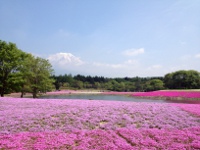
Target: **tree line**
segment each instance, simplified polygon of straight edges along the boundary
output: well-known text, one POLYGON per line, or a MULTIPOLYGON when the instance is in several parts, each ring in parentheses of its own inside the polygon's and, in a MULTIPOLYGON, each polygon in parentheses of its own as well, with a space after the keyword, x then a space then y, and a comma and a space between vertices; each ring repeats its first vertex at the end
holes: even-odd
POLYGON ((54 74, 54 71, 49 61, 40 57, 36 57, 17 48, 16 44, 9 42, 9 43, 0 40, 0 95, 3 97, 5 93, 17 92, 21 92, 21 97, 23 97, 26 92, 32 93, 34 99, 36 98, 38 93, 42 92, 43 93, 53 90, 72 89, 95 89, 103 91, 105 90, 116 91, 152 91, 166 89, 200 89, 200 72, 193 70, 181 70, 166 74, 164 77, 135 77, 113 78, 108 78, 101 76, 85 76, 80 74, 73 76, 71 74, 57 75, 54 74))
POLYGON ((78 75, 73 76, 70 74, 61 75, 57 76, 54 75, 53 77, 55 81, 54 83, 55 87, 57 90, 64 89, 94 89, 101 90, 122 91, 151 91, 167 89, 200 89, 200 74, 198 71, 192 70, 181 70, 179 71, 178 71, 166 74, 164 77, 135 77, 129 78, 131 77, 117 78, 107 78, 100 76, 101 77, 96 76, 92 77, 93 76, 86 76, 78 74, 78 75))
POLYGON ((54 83, 57 90, 66 89, 95 89, 103 91, 105 90, 114 91, 127 91, 125 92, 132 91, 147 91, 160 90, 164 89, 163 77, 148 77, 144 78, 138 77, 129 78, 131 77, 119 78, 107 78, 100 76, 101 77, 95 76, 94 77, 90 76, 78 75, 73 76, 70 74, 64 74, 66 75, 53 76, 56 82, 54 83))

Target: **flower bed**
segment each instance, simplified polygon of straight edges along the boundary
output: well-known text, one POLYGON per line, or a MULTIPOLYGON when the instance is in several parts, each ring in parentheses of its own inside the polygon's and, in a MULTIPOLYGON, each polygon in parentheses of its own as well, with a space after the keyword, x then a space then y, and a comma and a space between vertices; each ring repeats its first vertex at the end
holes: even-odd
POLYGON ((191 113, 195 115, 196 115, 200 116, 200 104, 172 104, 172 105, 180 107, 181 109, 191 113))
POLYGON ((200 147, 200 128, 198 127, 196 128, 189 128, 181 130, 176 129, 172 130, 145 129, 140 129, 131 130, 127 129, 109 130, 104 130, 78 131, 69 133, 63 132, 30 132, 10 134, 5 134, 1 135, 0 140, 0 148, 17 150, 20 149, 55 149, 60 150, 58 149, 83 150, 103 150, 101 149, 110 150, 133 150, 146 149, 150 150, 159 149, 182 149, 180 150, 187 149, 198 150, 200 147))
POLYGON ((48 100, 40 99, 0 98, 0 149, 85 149, 137 149, 165 149, 169 147, 176 149, 200 149, 200 118, 198 109, 200 105, 173 104, 145 103, 104 101, 74 100, 48 100))
POLYGON ((192 99, 200 99, 200 92, 194 91, 155 91, 151 92, 136 92, 132 94, 132 96, 141 97, 146 97, 161 98, 177 98, 192 99))

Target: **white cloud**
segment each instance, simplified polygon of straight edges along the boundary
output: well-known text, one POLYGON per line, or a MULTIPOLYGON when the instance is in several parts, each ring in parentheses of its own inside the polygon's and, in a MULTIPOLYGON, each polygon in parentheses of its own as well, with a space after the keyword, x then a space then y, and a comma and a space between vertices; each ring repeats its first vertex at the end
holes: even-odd
POLYGON ((140 48, 138 49, 128 49, 123 52, 124 55, 129 56, 135 56, 141 54, 143 54, 145 52, 144 49, 145 48, 140 48))
MULTIPOLYGON (((154 64, 156 65, 152 65, 148 67, 146 66, 142 66, 144 67, 143 70, 144 68, 143 76, 146 77, 161 76, 163 76, 168 73, 172 71, 169 71, 169 68, 165 66, 158 64, 154 64)), ((141 72, 143 71, 141 70, 140 70, 141 72)))
POLYGON ((138 65, 138 61, 136 60, 128 60, 124 62, 125 64, 130 65, 138 65))
POLYGON ((123 68, 123 64, 112 64, 104 63, 94 62, 93 65, 97 67, 104 67, 116 69, 123 68))
POLYGON ((198 54, 197 55, 196 53, 195 58, 200 58, 200 53, 198 54))
POLYGON ((55 53, 57 54, 53 54, 48 57, 49 60, 52 64, 62 66, 60 67, 65 67, 67 65, 79 66, 85 63, 78 57, 77 57, 70 53, 55 53))
POLYGON ((154 65, 149 67, 148 66, 148 70, 150 70, 161 69, 162 67, 162 65, 154 65))
POLYGON ((93 65, 99 67, 105 67, 115 69, 121 69, 133 67, 137 67, 139 64, 140 63, 136 60, 128 60, 126 61, 121 63, 115 64, 104 63, 94 62, 93 65))
POLYGON ((139 72, 138 69, 140 70, 140 67, 138 62, 134 60, 127 60, 127 61, 119 63, 107 63, 95 62, 91 64, 89 71, 88 69, 88 73, 95 75, 102 75, 108 77, 121 77, 130 76, 134 76, 138 75, 139 72))

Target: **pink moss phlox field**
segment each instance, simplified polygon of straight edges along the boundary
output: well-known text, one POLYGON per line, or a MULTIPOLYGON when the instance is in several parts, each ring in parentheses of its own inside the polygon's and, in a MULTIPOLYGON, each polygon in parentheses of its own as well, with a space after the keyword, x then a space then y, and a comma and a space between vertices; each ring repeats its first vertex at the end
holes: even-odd
POLYGON ((173 105, 181 108, 181 109, 193 114, 200 116, 200 104, 171 104, 173 105))
POLYGON ((145 149, 200 149, 200 118, 198 109, 200 105, 196 104, 188 104, 188 105, 160 103, 142 103, 117 101, 87 100, 74 100, 46 99, 12 98, 6 97, 8 98, 0 98, 0 149, 69 149, 73 150, 77 149, 84 150, 91 149, 101 150, 99 149, 117 150, 126 149, 130 150, 145 149))
POLYGON ((103 150, 101 149, 110 150, 137 150, 144 149, 148 150, 161 149, 182 149, 180 150, 189 149, 196 150, 200 149, 200 126, 195 128, 188 128, 181 130, 175 129, 171 130, 165 129, 161 130, 157 129, 133 129, 135 130, 128 129, 124 129, 124 128, 116 130, 91 130, 83 131, 83 130, 71 132, 27 132, 8 134, 0 134, 0 149, 10 149, 14 150, 23 149, 54 149, 87 150, 103 150))
POLYGON ((192 98, 200 98, 200 92, 194 91, 154 91, 152 92, 136 92, 133 94, 132 95, 132 96, 147 97, 177 97, 192 98))
POLYGON ((173 107, 167 104, 153 103, 144 103, 124 102, 104 101, 74 100, 50 100, 10 98, 1 99, 0 110, 1 110, 0 125, 0 131, 5 133, 20 132, 34 132, 57 131, 89 130, 98 129, 103 129, 107 130, 121 128, 127 128, 131 129, 142 128, 156 128, 160 129, 165 128, 179 128, 177 129, 192 127, 196 126, 200 126, 199 118, 191 115, 191 114, 185 111, 181 111, 178 107, 173 107))
POLYGON ((132 145, 133 149, 139 150, 140 149, 153 149, 151 150, 158 149, 169 149, 184 150, 189 149, 187 150, 193 149, 194 150, 200 149, 200 127, 196 127, 198 128, 189 128, 181 130, 175 129, 170 129, 172 130, 166 129, 162 130, 156 129, 135 129, 137 130, 120 129, 118 130, 118 134, 125 139, 132 145))

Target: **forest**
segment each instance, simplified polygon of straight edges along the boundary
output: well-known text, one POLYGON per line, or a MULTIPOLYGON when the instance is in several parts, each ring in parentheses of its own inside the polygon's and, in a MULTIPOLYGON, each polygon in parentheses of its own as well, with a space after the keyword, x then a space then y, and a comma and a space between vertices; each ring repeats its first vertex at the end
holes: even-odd
POLYGON ((96 89, 102 91, 106 90, 115 91, 146 91, 159 90, 164 89, 163 77, 148 77, 146 78, 136 77, 130 78, 132 77, 116 78, 108 78, 101 76, 93 76, 95 77, 90 76, 86 76, 78 74, 78 75, 73 76, 70 74, 64 74, 66 75, 53 76, 53 77, 56 82, 54 83, 57 90, 66 89, 96 89))
POLYGON ((192 70, 180 70, 170 73, 167 74, 163 77, 135 77, 113 78, 106 78, 102 76, 96 76, 92 77, 92 76, 77 75, 73 76, 70 74, 61 75, 57 76, 54 75, 53 77, 55 81, 54 83, 56 90, 67 89, 95 89, 103 91, 105 90, 116 91, 127 91, 125 92, 134 91, 151 91, 169 89, 199 89, 200 87, 200 74, 198 71, 192 70))

